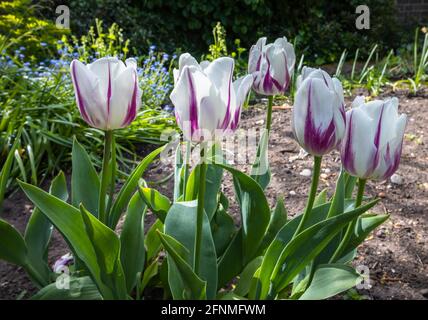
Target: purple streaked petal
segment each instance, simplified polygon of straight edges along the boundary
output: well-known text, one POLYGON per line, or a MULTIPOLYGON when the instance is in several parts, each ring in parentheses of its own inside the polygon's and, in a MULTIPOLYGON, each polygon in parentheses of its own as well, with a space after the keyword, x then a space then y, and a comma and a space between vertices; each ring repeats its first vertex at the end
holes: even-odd
POLYGON ((138 103, 137 98, 138 100, 138 93, 137 95, 138 90, 137 79, 137 74, 135 70, 134 72, 135 76, 133 93, 132 96, 130 103, 128 105, 127 113, 124 120, 122 125, 123 127, 127 126, 135 119, 136 115, 137 107, 138 103))
POLYGON ((198 111, 196 94, 192 76, 189 69, 186 69, 189 86, 189 95, 190 99, 189 106, 189 118, 191 125, 191 129, 190 136, 193 136, 193 133, 198 130, 199 126, 198 125, 198 111))
POLYGON ((233 70, 233 64, 230 71, 230 75, 228 85, 228 96, 227 100, 226 113, 222 123, 219 128, 220 129, 226 129, 228 126, 231 120, 231 93, 233 70))
POLYGON ((84 101, 84 99, 81 93, 78 82, 77 78, 76 69, 76 63, 74 60, 72 63, 72 79, 76 90, 75 90, 78 103, 79 110, 83 118, 86 122, 92 126, 96 125, 95 124, 90 117, 90 116, 87 112, 84 101))

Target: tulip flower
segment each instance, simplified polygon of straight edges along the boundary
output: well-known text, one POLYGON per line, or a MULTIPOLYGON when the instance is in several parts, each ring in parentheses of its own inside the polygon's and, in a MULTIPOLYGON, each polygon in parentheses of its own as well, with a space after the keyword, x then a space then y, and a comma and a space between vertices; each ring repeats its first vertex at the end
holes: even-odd
POLYGON ((364 179, 371 179, 384 180, 388 178, 397 170, 400 161, 403 138, 406 124, 406 114, 398 115, 398 98, 383 100, 377 100, 365 103, 360 98, 353 103, 354 108, 347 112, 346 117, 347 124, 345 137, 341 147, 341 157, 343 165, 346 171, 352 175, 364 179))
POLYGON ((126 127, 135 119, 137 111, 140 106, 142 93, 138 85, 138 79, 136 69, 137 65, 135 59, 127 59, 124 63, 116 58, 101 58, 90 64, 86 65, 77 60, 73 60, 70 66, 77 104, 82 117, 90 126, 107 131, 120 128, 126 127))
POLYGON ((295 61, 295 54, 293 46, 287 41, 286 37, 278 38, 274 43, 266 44, 266 37, 263 37, 258 40, 256 44, 251 47, 249 55, 248 72, 253 75, 254 81, 253 86, 253 90, 260 94, 270 96, 284 93, 290 84, 294 69, 295 61))
POLYGON ((242 77, 233 82, 234 60, 231 58, 225 57, 217 59, 210 63, 206 61, 199 63, 189 54, 187 53, 180 56, 179 63, 179 69, 174 71, 175 86, 170 96, 171 100, 175 107, 175 113, 178 124, 183 132, 185 139, 189 141, 198 142, 210 140, 219 135, 229 134, 233 132, 237 129, 243 104, 250 89, 253 81, 250 75, 242 77))
POLYGON ((334 77, 333 79, 323 70, 304 67, 296 82, 297 88, 293 110, 292 126, 295 137, 299 144, 309 153, 315 156, 321 156, 338 147, 345 133, 345 116, 343 90, 340 81, 334 77))

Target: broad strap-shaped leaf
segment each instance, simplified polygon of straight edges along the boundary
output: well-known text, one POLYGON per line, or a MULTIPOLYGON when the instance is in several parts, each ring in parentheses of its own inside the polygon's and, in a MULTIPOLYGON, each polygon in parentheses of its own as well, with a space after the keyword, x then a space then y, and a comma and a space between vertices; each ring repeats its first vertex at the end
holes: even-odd
POLYGON ((284 204, 282 196, 277 201, 275 208, 272 213, 267 231, 265 236, 263 240, 262 249, 263 250, 268 247, 279 231, 287 222, 287 211, 284 204))
POLYGON ((126 283, 124 274, 120 259, 120 241, 115 232, 102 223, 85 209, 81 204, 80 209, 87 234, 93 246, 98 264, 100 268, 100 276, 104 283, 106 283, 111 290, 111 296, 104 296, 105 299, 126 299, 127 297, 126 283))
POLYGON ((98 207, 100 187, 100 181, 97 173, 93 165, 89 156, 83 147, 78 142, 74 137, 73 143, 72 158, 72 168, 71 189, 72 203, 77 209, 81 203, 93 214, 98 218, 98 207))
POLYGON ((233 219, 226 211, 221 204, 220 204, 211 221, 211 230, 216 250, 217 257, 222 256, 225 251, 232 240, 236 232, 236 228, 233 219))
POLYGON ((244 265, 253 259, 259 250, 268 226, 270 219, 270 209, 265 195, 259 184, 253 179, 242 172, 230 166, 219 163, 216 165, 221 167, 230 172, 233 176, 234 183, 238 201, 240 205, 242 228, 242 239, 243 259, 244 265))
POLYGON ((187 181, 186 188, 184 196, 184 201, 189 201, 196 200, 198 196, 199 188, 199 181, 200 165, 196 165, 192 171, 191 171, 187 181))
POLYGON ((145 257, 144 236, 144 218, 146 210, 146 206, 138 190, 131 199, 127 209, 126 216, 120 236, 121 247, 120 256, 121 262, 125 276, 126 282, 127 292, 130 293, 136 284, 137 278, 137 273, 142 272, 144 268, 145 257))
POLYGON ((164 148, 163 146, 153 151, 143 159, 137 167, 133 171, 129 176, 122 187, 112 207, 111 211, 109 215, 109 226, 114 230, 118 222, 123 211, 129 202, 131 197, 138 185, 138 182, 141 177, 146 169, 164 148))
POLYGON ((272 286, 268 289, 272 292, 268 293, 272 297, 286 287, 299 272, 305 268, 308 263, 316 257, 331 240, 345 225, 375 205, 379 201, 375 200, 363 206, 358 207, 352 211, 322 221, 305 230, 290 241, 286 246, 276 264, 270 279, 272 286))
POLYGON ((174 196, 173 198, 175 203, 181 197, 183 197, 183 182, 184 164, 181 150, 181 146, 180 143, 178 143, 175 155, 174 172, 174 196))
POLYGON ((43 288, 33 296, 32 295, 31 300, 102 300, 102 297, 97 287, 89 276, 77 278, 73 277, 68 277, 68 275, 60 275, 60 277, 64 277, 64 280, 58 279, 57 278, 57 282, 50 284, 43 288), (58 288, 58 281, 60 285, 60 288, 58 288))
POLYGON ((157 259, 154 259, 151 264, 150 264, 145 268, 142 279, 141 284, 139 289, 140 289, 142 293, 151 280, 152 279, 158 274, 159 270, 159 263, 157 259))
POLYGON ((314 202, 313 207, 316 207, 323 204, 327 202, 327 189, 323 189, 315 198, 314 202))
POLYGON ((341 264, 323 264, 318 266, 314 274, 313 279, 310 285, 299 299, 302 300, 317 300, 326 299, 349 289, 360 283, 363 278, 360 274, 355 271, 352 267, 341 264))
POLYGON ((0 259, 21 266, 25 266, 27 263, 27 247, 23 238, 19 232, 11 225, 4 220, 0 219, 0 259))
POLYGON ((160 239, 164 247, 168 254, 168 282, 170 286, 172 295, 175 300, 184 300, 188 299, 201 300, 206 300, 206 282, 200 279, 193 271, 187 261, 186 255, 190 255, 188 251, 185 247, 172 237, 166 234, 159 232, 160 239))
POLYGON ((240 274, 245 266, 242 253, 243 251, 242 247, 243 243, 242 238, 242 227, 235 234, 232 240, 226 249, 224 254, 219 258, 218 267, 218 286, 219 288, 224 286, 236 276, 240 274))
POLYGON ((257 150, 255 162, 253 163, 251 171, 251 177, 260 185, 263 190, 267 187, 270 181, 271 175, 268 158, 268 152, 269 134, 268 130, 264 130, 260 139, 259 144, 257 150))
POLYGON ((215 213, 218 206, 219 196, 223 174, 223 169, 217 166, 211 164, 207 164, 206 181, 206 190, 204 198, 204 208, 210 222, 215 213))
POLYGON ((157 231, 163 231, 164 229, 164 225, 158 218, 149 229, 145 237, 146 257, 146 261, 151 261, 158 253, 161 249, 161 242, 159 236, 158 237, 157 231))
POLYGON ((23 182, 19 182, 21 187, 28 197, 48 218, 55 227, 64 237, 70 245, 72 250, 85 265, 103 297, 109 299, 113 297, 113 289, 108 286, 101 277, 101 269, 92 242, 87 234, 85 224, 83 220, 81 212, 76 208, 37 187, 31 185, 23 182))
MULTIPOLYGON (((267 291, 270 285, 270 277, 275 267, 276 263, 280 257, 285 247, 291 240, 299 224, 303 214, 300 214, 287 222, 284 226, 277 234, 274 240, 270 244, 264 256, 259 275, 259 278, 255 279, 256 284, 249 295, 250 299, 261 299, 261 297, 267 295, 267 291)), ((309 226, 313 225, 325 219, 329 209, 330 204, 326 202, 326 204, 313 208, 311 215, 309 217, 307 224, 309 226)))
POLYGON ((170 209, 171 203, 169 199, 158 191, 154 189, 150 188, 141 188, 141 195, 145 203, 152 212, 155 213, 158 218, 163 222, 165 221, 165 218, 168 211, 170 209))
POLYGON ((243 271, 240 275, 239 278, 237 285, 233 292, 239 296, 243 297, 247 295, 250 289, 254 275, 257 270, 261 265, 263 258, 264 257, 260 256, 258 257, 257 257, 246 266, 243 271))
MULTIPOLYGON (((193 266, 196 227, 197 207, 197 201, 190 201, 188 202, 178 202, 172 205, 167 215, 165 222, 165 233, 172 237, 184 246, 190 253, 187 263, 193 266)), ((215 299, 217 292, 217 259, 215 247, 211 232, 210 224, 207 216, 204 214, 200 260, 200 264, 199 277, 203 280, 207 282, 206 293, 208 299, 215 299)))
MULTIPOLYGON (((27 225, 24 238, 27 245, 29 263, 38 270, 45 280, 46 285, 49 281, 50 270, 47 264, 47 252, 53 228, 52 224, 46 216, 42 213, 37 206, 33 211, 27 225)), ((68 197, 67 185, 64 173, 61 171, 52 181, 49 193, 64 201, 67 201, 68 197)))

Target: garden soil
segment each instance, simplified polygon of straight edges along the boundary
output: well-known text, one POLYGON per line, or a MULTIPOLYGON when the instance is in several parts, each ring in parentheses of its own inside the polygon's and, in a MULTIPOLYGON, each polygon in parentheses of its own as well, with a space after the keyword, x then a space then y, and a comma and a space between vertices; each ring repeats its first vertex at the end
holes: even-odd
MULTIPOLYGON (((352 294, 352 298, 375 299, 428 299, 428 127, 428 90, 412 97, 405 92, 394 92, 400 101, 399 111, 408 114, 408 122, 401 163, 397 173, 402 178, 393 183, 389 180, 384 182, 368 182, 366 195, 372 197, 378 196, 382 199, 372 212, 390 214, 390 219, 372 233, 360 247, 354 265, 368 268, 371 289, 358 290, 358 294, 352 294)), ((297 143, 293 139, 290 125, 291 109, 285 104, 276 106, 273 113, 273 124, 269 148, 269 158, 272 174, 270 186, 266 189, 270 205, 274 206, 277 196, 283 196, 290 217, 299 214, 304 208, 310 184, 310 176, 305 175, 312 167, 312 158, 303 154, 297 143)), ((0 261, 0 299, 13 299, 28 298, 36 291, 22 268, 0 261)), ((4 201, 4 212, 2 217, 15 226, 19 231, 23 232, 33 207, 23 193, 19 191, 4 201)), ((329 188, 330 192, 334 187, 340 167, 339 153, 334 152, 324 157, 319 189, 329 188)), ((263 127, 265 117, 264 104, 257 104, 244 112, 242 116, 241 128, 247 129, 263 127)), ((67 247, 58 232, 54 232, 50 248, 49 262, 51 266, 57 258, 67 253, 67 247)), ((153 166, 146 177, 148 181, 163 178, 171 172, 171 167, 153 166)), ((225 177, 226 183, 223 190, 229 198, 233 199, 233 188, 230 177, 225 177)), ((171 196, 171 182, 160 187, 163 193, 171 196)), ((237 205, 232 203, 231 210, 239 224, 239 217, 237 205)), ((148 213, 146 220, 147 227, 154 219, 154 215, 148 213)), ((338 298, 351 298, 350 293, 338 298)), ((383 97, 391 96, 392 92, 386 92, 383 97)), ((248 169, 247 165, 242 165, 241 169, 248 169)))

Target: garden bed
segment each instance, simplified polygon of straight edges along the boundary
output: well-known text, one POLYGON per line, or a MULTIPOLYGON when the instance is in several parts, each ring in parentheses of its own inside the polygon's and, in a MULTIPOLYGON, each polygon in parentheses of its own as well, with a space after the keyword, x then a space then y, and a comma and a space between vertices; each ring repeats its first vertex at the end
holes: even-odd
MULTIPOLYGON (((426 129, 426 120, 428 116, 428 92, 426 91, 416 96, 409 96, 405 93, 399 93, 400 110, 409 116, 400 168, 396 173, 402 177, 402 184, 393 184, 390 180, 380 183, 368 182, 367 195, 381 197, 382 201, 373 209, 374 212, 391 214, 390 219, 375 231, 360 247, 355 265, 363 265, 369 268, 372 289, 358 292, 370 299, 428 299, 428 218, 427 214, 428 196, 428 145, 426 129)), ((277 108, 273 114, 273 124, 269 152, 269 159, 272 172, 271 182, 266 191, 271 207, 275 204, 277 194, 283 195, 290 217, 303 210, 310 185, 310 178, 300 174, 313 166, 311 156, 301 156, 299 145, 293 140, 290 123, 291 110, 287 108, 277 108)), ((35 290, 22 268, 0 261, 0 299, 16 299, 22 297, 30 297, 35 290)), ((31 212, 32 206, 23 193, 19 191, 4 201, 4 218, 15 226, 19 231, 23 231, 31 212)), ((322 167, 322 173, 319 190, 334 185, 339 171, 339 153, 333 152, 325 157, 322 167)), ((261 126, 266 115, 262 105, 254 105, 244 112, 240 128, 246 129, 261 126)), ((67 252, 67 247, 59 234, 55 232, 51 244, 50 264, 67 252)), ((166 169, 154 168, 149 174, 149 180, 167 175, 166 169)), ((224 192, 233 198, 233 190, 229 177, 224 192)), ((171 189, 167 184, 160 187, 162 193, 171 196, 171 189)), ((147 225, 153 221, 153 215, 148 214, 147 225)))

